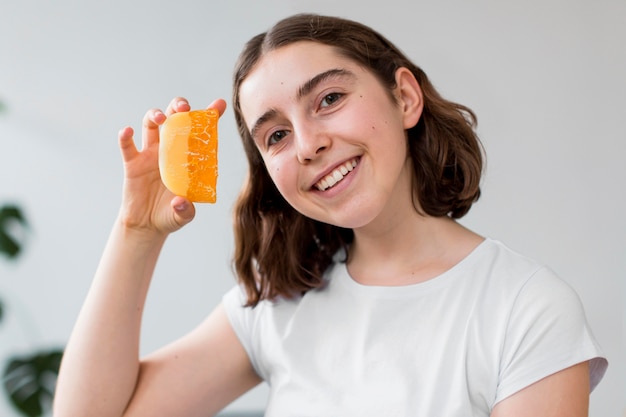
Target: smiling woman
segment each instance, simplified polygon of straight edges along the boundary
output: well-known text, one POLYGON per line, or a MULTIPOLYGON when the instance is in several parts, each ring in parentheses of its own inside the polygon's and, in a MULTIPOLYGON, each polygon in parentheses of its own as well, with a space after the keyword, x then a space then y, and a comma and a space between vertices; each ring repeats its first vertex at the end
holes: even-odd
MULTIPOLYGON (((469 108, 443 99, 434 88, 426 75, 389 42, 357 24, 351 30, 351 41, 346 42, 334 31, 332 19, 319 20, 321 30, 311 34, 297 25, 307 20, 304 15, 301 22, 296 18, 277 26, 266 38, 251 40, 241 56, 235 75, 235 112, 254 182, 248 182, 239 200, 237 218, 244 219, 236 229, 241 235, 236 262, 239 276, 248 290, 249 303, 253 304, 261 298, 300 292, 324 284, 321 272, 330 264, 337 248, 351 242, 353 230, 372 221, 384 205, 393 218, 408 218, 420 213, 436 216, 463 217, 480 194, 479 186, 482 167, 482 148, 473 128, 475 117, 469 108), (341 181, 342 187, 323 188, 323 178, 333 179, 336 168, 355 163, 348 177, 358 181, 341 181), (275 243, 258 249, 244 247, 248 242, 255 244, 253 236, 266 234, 275 226, 276 232, 269 233, 275 243), (281 232, 279 220, 288 213, 293 217, 288 228, 281 232), (319 257, 312 257, 297 249, 308 247, 319 257), (281 248, 295 248, 294 256, 285 256, 281 248), (340 226, 325 232, 314 231, 330 224, 340 226), (271 144, 266 138, 281 134, 281 141, 271 144), (329 93, 338 98, 330 105, 326 102, 329 93), (256 265, 266 273, 256 277, 256 265), (266 55, 259 60, 258 51, 263 49, 266 55), (328 210, 338 204, 344 204, 340 209, 328 210), (318 251, 318 247, 328 248, 328 252, 318 251), (274 292, 273 284, 284 292, 274 292), (250 264, 250 256, 257 260, 250 264)), ((342 24, 339 20, 335 29, 341 31, 342 24)))
MULTIPOLYGON (((549 268, 521 255, 496 240, 468 230, 457 222, 479 197, 484 152, 475 131, 476 118, 470 109, 441 97, 424 73, 388 40, 365 25, 344 19, 314 15, 295 15, 248 41, 235 67, 233 101, 236 120, 249 164, 248 177, 234 209, 235 268, 239 282, 201 325, 182 338, 142 359, 138 355, 142 312, 158 256, 168 235, 191 222, 196 212, 190 200, 167 192, 158 173, 159 128, 171 115, 191 109, 186 99, 176 97, 165 111, 153 109, 144 116, 142 150, 136 148, 131 127, 120 130, 119 138, 125 173, 122 207, 64 357, 55 404, 57 415, 132 416, 213 415, 237 397, 264 380, 271 386, 265 416, 321 416, 326 415, 483 417, 541 415, 560 417, 587 416, 589 392, 602 380, 607 364, 587 323, 578 294, 549 268)), ((227 104, 218 99, 209 106, 222 116, 227 104)))
MULTIPOLYGON (((243 115, 248 115, 247 119, 254 120, 255 141, 271 179, 287 202, 306 217, 351 229, 356 225, 328 218, 330 205, 344 204, 355 201, 354 194, 363 195, 363 200, 379 203, 386 200, 391 186, 395 184, 407 158, 406 150, 405 127, 417 123, 421 109, 421 101, 417 88, 410 92, 405 84, 406 78, 399 77, 398 99, 413 106, 406 116, 396 111, 397 106, 374 76, 349 60, 335 54, 331 48, 315 43, 292 44, 271 52, 243 82, 240 92, 243 115), (351 166, 350 175, 341 183, 342 187, 328 187, 342 180, 341 166, 351 166), (367 182, 371 195, 364 195, 365 190, 352 183, 353 179, 367 182), (365 176, 365 168, 378 179, 373 181, 365 176), (276 133, 281 133, 279 142, 275 140, 276 133), (325 177, 326 186, 319 190, 325 177), (377 158, 369 158, 370 154, 376 154, 377 158), (348 184, 355 185, 346 190, 348 184), (272 117, 265 117, 271 111, 272 117)), ((341 210, 357 223, 368 223, 371 219, 361 219, 357 214, 360 207, 345 207, 332 213, 341 216, 341 210)))

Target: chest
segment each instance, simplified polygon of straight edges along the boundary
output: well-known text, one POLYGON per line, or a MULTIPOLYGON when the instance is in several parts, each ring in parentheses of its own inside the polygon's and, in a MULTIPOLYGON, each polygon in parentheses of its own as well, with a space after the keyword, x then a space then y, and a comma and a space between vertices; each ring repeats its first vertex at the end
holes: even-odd
POLYGON ((342 415, 379 416, 405 416, 428 415, 467 416, 467 410, 473 409, 476 416, 488 416, 497 386, 499 366, 498 355, 503 336, 499 334, 503 319, 476 296, 466 291, 451 291, 445 290, 404 297, 357 297, 349 293, 337 292, 328 297, 312 297, 301 301, 296 309, 269 323, 262 331, 261 361, 271 388, 267 416, 333 415, 334 410, 342 410, 342 415))

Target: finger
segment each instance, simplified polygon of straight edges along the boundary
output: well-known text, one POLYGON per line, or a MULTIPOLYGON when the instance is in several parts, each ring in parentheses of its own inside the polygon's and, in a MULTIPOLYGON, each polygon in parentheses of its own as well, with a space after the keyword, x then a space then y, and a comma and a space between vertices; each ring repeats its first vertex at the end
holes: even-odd
POLYGON ((133 129, 129 127, 125 127, 119 131, 118 136, 118 142, 124 163, 134 158, 138 153, 133 137, 134 133, 133 129))
POLYGON ((142 149, 145 149, 159 142, 159 126, 166 120, 166 116, 161 110, 157 109, 153 109, 148 111, 145 115, 143 119, 142 126, 142 149))
POLYGON ((191 108, 187 100, 183 97, 177 97, 172 99, 166 109, 165 114, 168 116, 174 113, 179 112, 183 112, 190 111, 191 108))
POLYGON ((209 108, 213 108, 218 110, 220 115, 221 117, 224 113, 226 109, 227 105, 226 101, 222 99, 216 99, 207 107, 209 108))

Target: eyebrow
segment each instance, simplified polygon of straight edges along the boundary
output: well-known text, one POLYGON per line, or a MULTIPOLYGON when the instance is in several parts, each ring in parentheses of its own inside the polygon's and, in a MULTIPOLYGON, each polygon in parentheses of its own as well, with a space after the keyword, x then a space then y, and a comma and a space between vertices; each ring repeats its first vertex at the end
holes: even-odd
POLYGON ((271 109, 267 111, 262 115, 262 116, 257 119, 252 128, 250 131, 250 135, 253 140, 254 140, 257 133, 261 126, 266 122, 275 117, 278 113, 279 112, 275 109, 271 109))
MULTIPOLYGON (((335 68, 323 72, 315 76, 301 85, 298 89, 296 97, 298 101, 310 93, 317 86, 323 82, 335 78, 354 78, 355 76, 353 73, 345 69, 335 68)), ((279 112, 273 108, 267 111, 257 119, 253 126, 250 130, 250 134, 253 139, 262 125, 276 116, 279 112)))
POLYGON ((336 78, 353 78, 354 74, 348 70, 342 69, 330 69, 319 74, 315 76, 311 79, 304 83, 298 90, 297 99, 299 100, 310 93, 316 86, 325 81, 329 79, 336 78))

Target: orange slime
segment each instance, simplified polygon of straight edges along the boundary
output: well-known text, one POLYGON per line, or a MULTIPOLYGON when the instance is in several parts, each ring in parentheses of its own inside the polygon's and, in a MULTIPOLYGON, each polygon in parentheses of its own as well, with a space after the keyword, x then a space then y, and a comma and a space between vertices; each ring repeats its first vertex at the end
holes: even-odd
POLYGON ((217 128, 219 112, 213 109, 174 113, 169 116, 161 127, 159 153, 159 167, 163 183, 174 194, 185 197, 194 202, 201 202, 216 203, 216 186, 218 173, 217 152, 218 137, 217 128))

